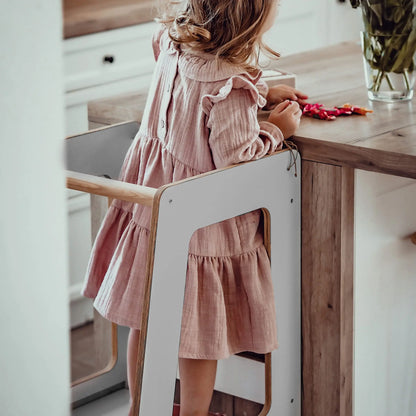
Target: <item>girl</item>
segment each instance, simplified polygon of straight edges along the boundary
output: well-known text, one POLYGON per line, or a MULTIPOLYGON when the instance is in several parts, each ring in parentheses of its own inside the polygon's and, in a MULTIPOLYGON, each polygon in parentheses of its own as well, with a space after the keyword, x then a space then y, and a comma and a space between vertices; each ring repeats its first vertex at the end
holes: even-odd
MULTIPOLYGON (((277 57, 279 55, 263 45, 261 35, 273 25, 277 8, 277 0, 187 0, 182 11, 162 18, 163 26, 154 37, 153 48, 157 63, 140 129, 126 156, 121 175, 123 181, 155 187, 229 165, 260 158, 281 148, 284 140, 293 135, 299 124, 301 113, 298 103, 308 97, 294 89, 283 85, 269 89, 262 80, 257 60, 259 51, 263 49, 277 57), (257 110, 267 105, 272 110, 267 121, 258 123, 257 110)), ((271 286, 270 263, 264 246, 261 214, 259 210, 198 230, 190 240, 179 355, 179 367, 181 383, 181 416, 207 416, 216 374, 217 360, 242 351, 269 352, 277 347, 273 290, 271 286)), ((128 379, 130 385, 134 385, 142 303, 141 296, 145 271, 151 208, 115 200, 108 212, 94 246, 83 291, 84 295, 95 299, 94 306, 106 319, 131 328, 128 346, 128 379)))

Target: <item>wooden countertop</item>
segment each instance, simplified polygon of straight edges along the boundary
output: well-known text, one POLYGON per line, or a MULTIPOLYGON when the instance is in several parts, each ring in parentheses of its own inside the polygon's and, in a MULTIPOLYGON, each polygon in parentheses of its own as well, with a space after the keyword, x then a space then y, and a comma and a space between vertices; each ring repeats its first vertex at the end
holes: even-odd
POLYGON ((391 104, 368 100, 365 86, 361 51, 360 46, 354 43, 343 43, 338 45, 282 58, 278 66, 297 74, 297 87, 310 96, 309 102, 319 102, 329 107, 346 103, 363 106, 372 109, 374 113, 364 116, 339 117, 334 121, 325 121, 304 117, 295 138, 303 157, 309 160, 408 177, 416 178, 416 108, 411 101, 391 104))
POLYGON ((63 0, 64 34, 65 39, 108 30, 139 24, 153 19, 156 14, 155 0, 63 0))
MULTIPOLYGON (((369 107, 375 112, 366 116, 339 117, 334 121, 325 121, 304 117, 294 140, 298 145, 304 159, 401 176, 416 178, 416 108, 411 101, 392 104, 372 101, 368 100, 365 86, 361 52, 359 45, 352 43, 344 43, 333 46, 281 58, 277 66, 282 69, 297 74, 297 87, 309 95, 309 102, 319 102, 328 107, 348 103, 369 107)), ((133 119, 140 119, 145 99, 143 93, 92 102, 89 106, 89 118, 93 123, 111 124, 133 119)))

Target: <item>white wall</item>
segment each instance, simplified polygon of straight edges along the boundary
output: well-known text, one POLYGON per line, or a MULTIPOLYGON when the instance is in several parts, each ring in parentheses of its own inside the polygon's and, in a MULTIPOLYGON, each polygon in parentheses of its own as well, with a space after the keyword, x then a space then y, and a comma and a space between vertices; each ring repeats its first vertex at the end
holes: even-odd
POLYGON ((20 0, 1 3, 0 25, 0 257, 0 413, 4 416, 51 415, 69 415, 69 363, 66 224, 65 192, 62 151, 63 126, 62 35, 61 2, 48 0, 20 0))
POLYGON ((416 229, 416 180, 408 179, 370 172, 356 171, 355 242, 355 353, 354 416, 414 416, 416 411, 416 246, 412 244, 409 237, 416 229))

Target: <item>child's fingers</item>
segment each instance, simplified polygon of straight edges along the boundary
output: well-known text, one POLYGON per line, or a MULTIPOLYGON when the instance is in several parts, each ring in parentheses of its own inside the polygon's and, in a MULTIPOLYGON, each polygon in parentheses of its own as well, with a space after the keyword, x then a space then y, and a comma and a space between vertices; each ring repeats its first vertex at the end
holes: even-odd
POLYGON ((298 110, 299 112, 300 108, 299 104, 295 101, 290 101, 288 105, 285 109, 284 111, 286 111, 288 113, 295 114, 298 110))
POLYGON ((299 105, 305 106, 307 103, 307 101, 303 99, 299 99, 296 101, 300 104, 299 105))
POLYGON ((273 111, 274 112, 282 112, 286 110, 291 104, 291 102, 290 100, 286 100, 276 105, 276 106, 273 111))
POLYGON ((288 99, 294 101, 298 101, 298 97, 295 92, 296 91, 291 91, 293 92, 288 93, 286 97, 288 99))
POLYGON ((299 108, 294 114, 295 116, 299 116, 299 118, 302 114, 302 110, 299 108))
POLYGON ((294 92, 298 98, 303 99, 307 99, 308 97, 309 96, 305 94, 299 90, 295 89, 294 88, 294 92))

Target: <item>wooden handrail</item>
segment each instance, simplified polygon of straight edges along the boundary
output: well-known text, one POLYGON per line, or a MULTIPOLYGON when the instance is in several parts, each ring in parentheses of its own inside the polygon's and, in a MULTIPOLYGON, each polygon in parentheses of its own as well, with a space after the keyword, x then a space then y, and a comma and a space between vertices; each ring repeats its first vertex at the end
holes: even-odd
POLYGON ((75 190, 99 195, 130 202, 138 203, 147 206, 152 206, 157 189, 140 185, 135 185, 133 184, 97 176, 71 171, 66 171, 67 183, 67 188, 75 190))

